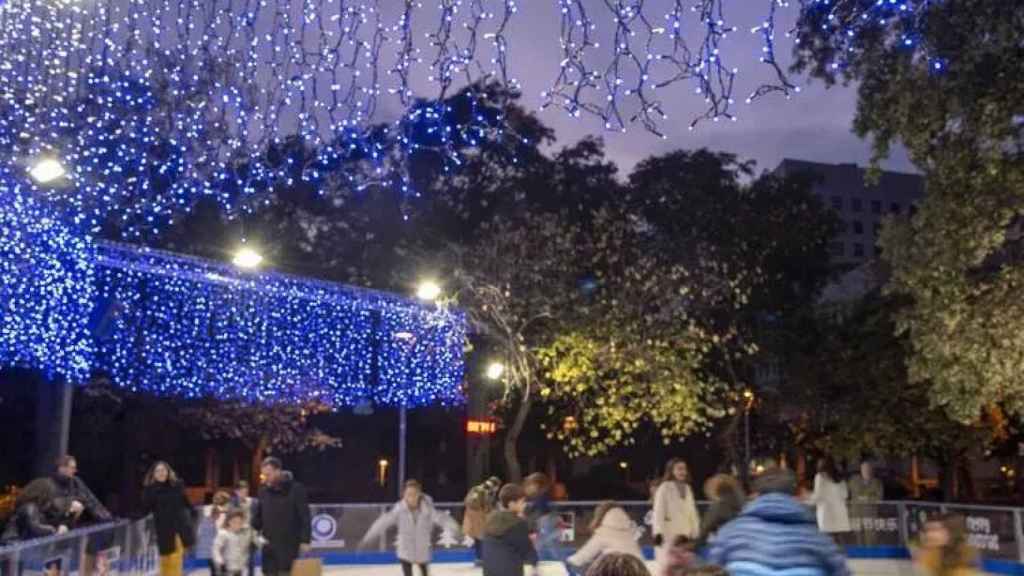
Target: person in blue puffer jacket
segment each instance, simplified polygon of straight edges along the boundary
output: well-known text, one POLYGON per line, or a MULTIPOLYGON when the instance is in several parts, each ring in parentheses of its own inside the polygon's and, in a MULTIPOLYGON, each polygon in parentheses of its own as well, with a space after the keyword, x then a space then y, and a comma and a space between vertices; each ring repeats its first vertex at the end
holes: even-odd
POLYGON ((790 470, 771 468, 754 480, 754 490, 758 497, 745 507, 739 516, 721 528, 710 542, 707 557, 708 563, 724 567, 731 576, 849 576, 846 558, 832 539, 818 530, 816 518, 809 509, 795 497, 797 486, 796 478, 790 470))

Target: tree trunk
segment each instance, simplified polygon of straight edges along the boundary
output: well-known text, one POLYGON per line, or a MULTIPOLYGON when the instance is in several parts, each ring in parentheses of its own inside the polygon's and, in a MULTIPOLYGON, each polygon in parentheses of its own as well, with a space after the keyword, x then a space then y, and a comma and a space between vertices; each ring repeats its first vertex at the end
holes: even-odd
POLYGON ((205 479, 204 484, 207 490, 212 493, 217 491, 219 487, 219 468, 217 460, 217 452, 214 446, 207 446, 205 453, 205 479))
POLYGON ((958 483, 959 491, 958 495, 961 501, 976 501, 978 496, 973 476, 971 473, 971 459, 969 455, 965 455, 958 459, 957 465, 958 483))
MULTIPOLYGON (((257 445, 254 449, 253 452, 250 485, 254 487, 259 487, 261 479, 260 470, 267 449, 269 444, 269 440, 266 436, 262 436, 259 440, 257 445)), ((252 491, 255 495, 255 490, 252 491)))
POLYGON ((532 400, 531 393, 531 384, 528 379, 522 387, 523 394, 515 417, 511 426, 507 430, 504 441, 504 456, 506 464, 506 470, 509 482, 520 482, 522 478, 522 471, 518 455, 518 440, 524 426, 531 407, 532 400))
POLYGON ((941 492, 943 501, 948 502, 955 502, 958 497, 958 485, 957 478, 958 458, 955 453, 951 452, 944 455, 940 463, 939 472, 941 492))

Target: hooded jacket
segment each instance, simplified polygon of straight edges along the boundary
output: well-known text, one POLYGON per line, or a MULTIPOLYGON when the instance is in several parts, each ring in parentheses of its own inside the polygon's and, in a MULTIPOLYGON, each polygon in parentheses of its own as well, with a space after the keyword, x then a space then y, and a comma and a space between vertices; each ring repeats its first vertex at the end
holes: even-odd
POLYGON ((431 560, 432 537, 435 525, 459 533, 459 527, 450 515, 440 512, 434 507, 432 499, 423 494, 416 510, 411 509, 404 500, 400 501, 389 511, 378 518, 368 531, 362 542, 366 542, 378 538, 389 528, 397 525, 398 533, 397 556, 400 560, 417 564, 428 564, 431 560))
POLYGON ((575 567, 581 568, 589 565, 607 553, 618 553, 630 555, 639 559, 644 560, 642 552, 634 536, 635 524, 625 511, 619 507, 612 507, 607 511, 600 524, 586 544, 566 560, 575 567))
POLYGON ((538 556, 529 535, 529 528, 527 522, 514 513, 506 510, 498 510, 490 514, 485 525, 482 552, 483 576, 522 576, 524 565, 537 566, 538 556))
POLYGON ((277 484, 264 486, 260 489, 258 506, 253 516, 253 528, 261 532, 265 542, 264 555, 273 558, 276 566, 289 568, 298 556, 300 545, 311 543, 311 519, 305 486, 293 479, 291 472, 281 471, 281 479, 277 484))
POLYGON ((784 574, 798 574, 802 576, 850 576, 845 557, 832 539, 817 529, 816 520, 806 506, 788 494, 771 493, 760 496, 750 503, 737 518, 723 526, 711 542, 708 552, 708 562, 725 568, 731 576, 778 576, 784 574))

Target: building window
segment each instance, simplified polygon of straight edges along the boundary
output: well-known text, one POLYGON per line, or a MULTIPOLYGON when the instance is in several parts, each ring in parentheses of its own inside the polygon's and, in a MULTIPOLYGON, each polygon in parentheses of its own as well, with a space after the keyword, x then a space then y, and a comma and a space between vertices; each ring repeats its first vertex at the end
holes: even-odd
POLYGON ((829 251, 832 256, 838 256, 840 257, 844 255, 844 244, 841 242, 835 242, 830 244, 829 251))
POLYGON ((841 233, 845 234, 849 232, 849 222, 848 222, 844 220, 840 220, 839 225, 840 233, 841 233))
POLYGON ((871 203, 872 213, 877 214, 882 214, 882 202, 874 199, 871 203))
POLYGON ((898 203, 892 203, 891 206, 891 212, 894 214, 900 214, 901 212, 901 205, 898 203))
POLYGON ((860 221, 853 221, 853 229, 854 233, 859 235, 864 233, 864 227, 862 222, 860 221))
POLYGON ((843 207, 843 201, 842 197, 834 196, 831 198, 833 210, 834 209, 838 211, 841 211, 843 207))
POLYGON ((855 198, 857 197, 851 199, 851 208, 853 212, 863 212, 863 202, 861 198, 855 198))
POLYGON ((853 253, 854 257, 864 257, 864 245, 856 242, 853 246, 853 253))

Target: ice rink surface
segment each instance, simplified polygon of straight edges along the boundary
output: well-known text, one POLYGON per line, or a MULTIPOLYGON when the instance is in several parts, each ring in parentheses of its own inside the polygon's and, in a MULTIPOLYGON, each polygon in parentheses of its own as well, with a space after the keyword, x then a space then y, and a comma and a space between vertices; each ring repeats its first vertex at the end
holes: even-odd
MULTIPOLYGON (((857 576, 910 576, 914 573, 909 562, 886 560, 850 560, 849 565, 853 573, 857 576)), ((372 565, 342 566, 330 565, 324 567, 324 576, 402 576, 400 565, 393 565, 372 565)), ((430 576, 481 576, 481 570, 469 564, 436 564, 430 566, 430 576)), ((541 564, 540 576, 564 576, 566 573, 560 564, 541 564)), ((653 575, 657 576, 654 571, 654 563, 649 563, 653 575)), ((414 575, 419 576, 419 571, 414 569, 414 575)))

